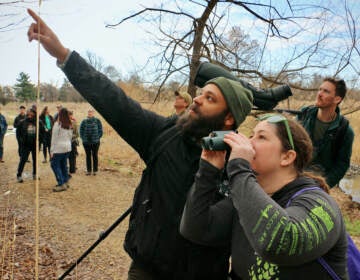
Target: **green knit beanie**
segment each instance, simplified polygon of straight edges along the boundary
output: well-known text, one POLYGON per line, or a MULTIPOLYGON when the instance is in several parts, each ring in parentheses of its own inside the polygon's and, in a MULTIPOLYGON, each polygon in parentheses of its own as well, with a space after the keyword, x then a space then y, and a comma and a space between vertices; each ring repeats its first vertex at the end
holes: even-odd
POLYGON ((215 84, 221 91, 227 103, 229 110, 234 118, 236 127, 237 127, 244 121, 246 117, 250 112, 252 108, 253 102, 253 96, 250 90, 243 87, 240 82, 232 80, 222 77, 218 77, 210 80, 205 83, 208 84, 215 84))

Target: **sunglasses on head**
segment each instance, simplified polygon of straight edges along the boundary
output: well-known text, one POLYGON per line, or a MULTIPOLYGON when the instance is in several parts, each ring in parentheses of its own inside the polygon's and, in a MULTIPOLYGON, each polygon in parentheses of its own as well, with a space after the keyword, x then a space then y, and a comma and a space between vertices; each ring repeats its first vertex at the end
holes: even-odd
POLYGON ((275 114, 266 114, 259 117, 258 118, 260 121, 265 120, 270 123, 279 123, 283 122, 285 126, 288 138, 290 144, 292 149, 295 150, 292 134, 291 132, 287 118, 281 115, 275 114))

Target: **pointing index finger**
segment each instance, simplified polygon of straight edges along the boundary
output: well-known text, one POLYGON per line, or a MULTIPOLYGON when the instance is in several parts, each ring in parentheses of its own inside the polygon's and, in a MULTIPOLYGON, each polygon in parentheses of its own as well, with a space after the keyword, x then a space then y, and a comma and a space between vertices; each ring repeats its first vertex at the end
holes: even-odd
POLYGON ((31 9, 27 9, 27 10, 29 14, 36 22, 37 23, 41 23, 39 24, 45 25, 45 24, 41 18, 32 10, 31 9))

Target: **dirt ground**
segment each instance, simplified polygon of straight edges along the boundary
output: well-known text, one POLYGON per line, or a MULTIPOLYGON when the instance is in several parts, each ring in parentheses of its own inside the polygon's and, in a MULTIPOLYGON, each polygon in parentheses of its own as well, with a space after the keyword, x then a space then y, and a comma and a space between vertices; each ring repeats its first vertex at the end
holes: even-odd
MULTIPOLYGON (((70 181, 70 187, 66 192, 54 193, 51 188, 57 184, 49 163, 42 163, 43 157, 40 152, 39 175, 39 232, 39 279, 56 279, 98 239, 101 232, 107 229, 116 221, 118 217, 128 209, 131 204, 133 193, 138 181, 140 169, 134 162, 115 162, 120 168, 111 168, 114 163, 107 165, 107 161, 101 150, 100 145, 100 170, 97 176, 85 176, 84 148, 79 147, 79 155, 77 159, 77 171, 70 181), (129 164, 133 166, 132 171, 125 167, 129 164)), ((24 183, 17 183, 16 176, 18 161, 16 140, 14 135, 5 136, 5 151, 4 158, 5 162, 0 164, 0 209, 2 250, 0 279, 34 279, 35 256, 36 218, 36 182, 32 178, 32 163, 27 163, 23 175, 24 183)), ((67 279, 126 279, 130 259, 123 249, 123 240, 128 224, 127 218, 80 263, 67 279)), ((101 145, 110 145, 105 137, 101 145)), ((125 149, 129 149, 126 144, 122 143, 125 149)))
MULTIPOLYGON (((86 176, 83 147, 79 147, 77 170, 70 182, 71 187, 66 192, 54 193, 52 189, 56 182, 49 163, 40 163, 44 159, 41 152, 39 158, 39 171, 40 179, 37 184, 32 178, 32 163, 26 163, 24 174, 24 183, 16 183, 16 170, 19 159, 17 155, 17 143, 14 135, 5 136, 5 148, 4 163, 0 163, 0 234, 1 254, 0 265, 1 271, 0 280, 14 279, 18 280, 27 279, 34 279, 37 272, 40 279, 56 279, 98 239, 101 232, 109 228, 117 219, 130 206, 134 190, 138 182, 142 167, 142 163, 124 142, 120 140, 116 144, 116 148, 127 154, 126 159, 115 158, 116 151, 111 149, 114 145, 112 138, 103 138, 100 148, 100 173, 96 176, 86 176), (35 273, 35 237, 39 235, 39 265, 35 273), (36 231, 36 209, 38 209, 39 224, 38 231, 36 231), (39 187, 39 200, 36 199, 36 183, 39 187)), ((126 279, 130 260, 123 248, 123 240, 128 224, 127 218, 79 264, 66 279, 126 279)), ((360 219, 360 209, 359 204, 354 203, 337 188, 332 193, 341 206, 343 211, 353 219, 360 219)), ((360 245, 360 238, 355 238, 358 246, 360 245)))

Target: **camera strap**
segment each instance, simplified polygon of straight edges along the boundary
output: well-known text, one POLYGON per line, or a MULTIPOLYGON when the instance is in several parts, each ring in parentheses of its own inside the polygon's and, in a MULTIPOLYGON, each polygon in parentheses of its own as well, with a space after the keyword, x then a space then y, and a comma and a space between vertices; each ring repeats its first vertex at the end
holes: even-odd
POLYGON ((230 151, 227 151, 226 153, 225 160, 225 164, 222 173, 221 177, 220 182, 218 185, 218 193, 224 197, 230 196, 229 195, 230 189, 228 177, 226 170, 226 168, 230 155, 230 151))

